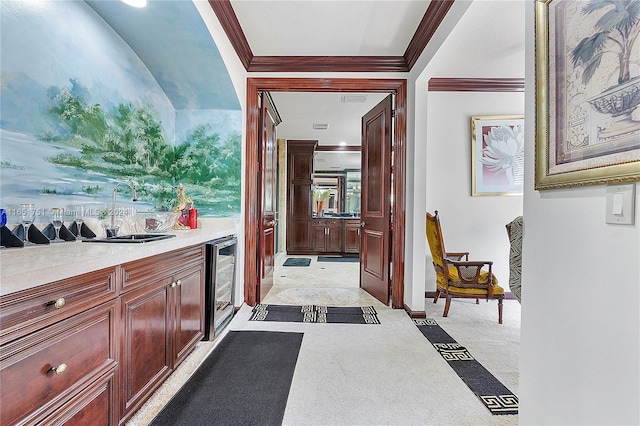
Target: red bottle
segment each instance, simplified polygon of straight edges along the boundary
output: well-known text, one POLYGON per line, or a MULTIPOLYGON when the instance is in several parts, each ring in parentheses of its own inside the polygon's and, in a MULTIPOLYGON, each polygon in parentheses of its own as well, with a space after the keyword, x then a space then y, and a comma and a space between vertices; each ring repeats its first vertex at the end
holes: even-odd
POLYGON ((189 226, 192 230, 197 228, 197 222, 198 216, 196 207, 192 207, 189 211, 189 226))

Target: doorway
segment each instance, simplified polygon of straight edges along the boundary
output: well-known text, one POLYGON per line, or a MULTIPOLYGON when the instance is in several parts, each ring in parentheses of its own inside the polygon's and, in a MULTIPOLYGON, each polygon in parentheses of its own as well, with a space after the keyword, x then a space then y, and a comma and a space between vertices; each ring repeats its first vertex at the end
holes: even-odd
MULTIPOLYGON (((247 236, 258 236, 257 224, 261 219, 258 192, 259 137, 258 133, 259 111, 259 93, 264 92, 362 92, 385 93, 394 95, 396 102, 393 131, 394 178, 391 195, 394 200, 393 208, 391 213, 394 217, 391 241, 395 249, 391 261, 391 285, 392 291, 391 304, 392 308, 403 308, 404 288, 405 192, 406 150, 406 79, 396 79, 375 80, 369 79, 309 79, 257 78, 247 80, 247 143, 246 148, 245 231, 247 236)), ((258 285, 259 267, 259 239, 248 237, 245 246, 245 286, 244 290, 245 302, 253 307, 261 298, 258 285)))

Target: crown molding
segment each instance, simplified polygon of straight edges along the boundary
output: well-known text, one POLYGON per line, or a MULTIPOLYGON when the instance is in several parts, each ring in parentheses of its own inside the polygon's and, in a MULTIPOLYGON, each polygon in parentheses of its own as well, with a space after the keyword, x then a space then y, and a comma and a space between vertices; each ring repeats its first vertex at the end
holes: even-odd
POLYGON ((379 56, 254 56, 247 69, 248 72, 366 72, 405 72, 409 71, 403 57, 379 56))
POLYGON ((429 5, 418 27, 403 56, 254 56, 231 4, 230 0, 209 0, 209 4, 218 18, 235 51, 247 72, 409 72, 413 66, 453 4, 454 0, 432 0, 429 5))
POLYGON ((209 0, 209 4, 213 10, 243 65, 247 70, 254 56, 230 2, 230 0, 209 0))
POLYGON ((428 85, 428 91, 472 92, 524 92, 524 79, 514 78, 430 78, 428 85))
POLYGON ((404 54, 405 63, 408 70, 411 70, 422 53, 453 4, 455 0, 432 0, 429 5, 417 29, 404 54))

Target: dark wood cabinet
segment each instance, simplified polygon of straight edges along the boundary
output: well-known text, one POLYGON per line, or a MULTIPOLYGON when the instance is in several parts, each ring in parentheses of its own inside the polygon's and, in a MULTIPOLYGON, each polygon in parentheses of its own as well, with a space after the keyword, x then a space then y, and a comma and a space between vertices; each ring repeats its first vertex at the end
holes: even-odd
POLYGON ((0 424, 76 424, 109 425, 124 424, 185 358, 204 334, 204 245, 196 245, 29 289, 0 296, 0 383, 2 387, 0 424))
POLYGON ((48 420, 46 423, 60 425, 113 425, 117 423, 117 417, 115 411, 115 405, 111 404, 114 399, 116 376, 115 370, 93 383, 85 390, 81 396, 70 403, 62 407, 57 414, 48 420))
POLYGON ((338 219, 312 219, 313 239, 313 251, 319 253, 342 253, 342 248, 343 233, 342 226, 342 220, 338 219))
POLYGON ((204 268, 200 266, 195 267, 176 274, 175 279, 176 286, 174 290, 176 299, 175 308, 176 328, 174 336, 173 364, 172 368, 176 368, 190 352, 197 342, 201 340, 203 336, 204 324, 204 305, 203 301, 204 295, 204 268))
POLYGON ((313 156, 317 141, 302 141, 288 140, 287 145, 287 180, 288 184, 287 199, 287 232, 286 245, 288 254, 303 254, 312 251, 313 238, 312 236, 311 221, 313 209, 312 185, 313 161, 313 156))
POLYGON ((344 221, 344 253, 354 254, 360 252, 360 219, 351 220, 353 219, 348 219, 344 221))
POLYGON ((121 424, 126 422, 164 381, 188 354, 204 334, 204 246, 200 246, 160 255, 123 265, 123 287, 128 290, 121 297, 121 311, 123 322, 121 365, 121 424), (163 267, 157 268, 160 263, 163 267))
POLYGON ((171 323, 171 290, 172 278, 170 276, 159 279, 143 287, 129 292, 121 297, 121 310, 123 321, 122 347, 120 380, 121 386, 121 411, 124 419, 128 419, 171 373, 171 365, 170 342, 172 330, 171 323))
POLYGON ((89 424, 113 424, 117 419, 115 397, 112 385, 107 386, 109 391, 98 397, 104 402, 91 405, 96 397, 92 386, 97 382, 112 382, 117 366, 117 343, 115 334, 117 317, 116 301, 112 300, 95 307, 89 307, 86 311, 66 318, 33 332, 29 332, 0 347, 0 381, 2 388, 2 408, 0 412, 0 425, 58 423, 55 419, 66 419, 82 411, 81 417, 89 424), (85 411, 81 407, 90 406, 85 411))
POLYGON ((321 217, 314 217, 312 188, 313 180, 313 155, 318 141, 311 141, 289 140, 287 144, 287 180, 288 184, 287 199, 287 217, 286 244, 287 254, 357 254, 360 250, 360 232, 358 219, 352 219, 321 217))

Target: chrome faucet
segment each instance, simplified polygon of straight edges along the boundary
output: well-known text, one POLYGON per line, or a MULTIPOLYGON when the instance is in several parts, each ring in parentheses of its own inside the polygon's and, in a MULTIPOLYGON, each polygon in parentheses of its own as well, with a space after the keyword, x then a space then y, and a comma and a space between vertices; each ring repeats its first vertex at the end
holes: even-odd
POLYGON ((127 185, 131 188, 132 192, 132 201, 136 202, 138 200, 136 190, 133 183, 127 182, 120 182, 115 185, 113 190, 112 197, 112 205, 110 219, 110 225, 113 230, 115 227, 116 206, 117 192, 117 188, 123 183, 127 185))

